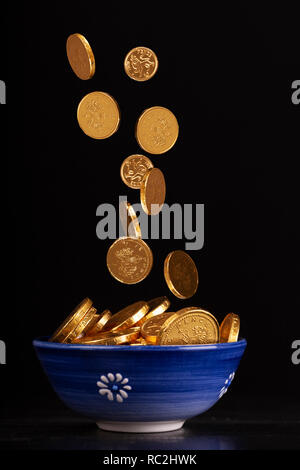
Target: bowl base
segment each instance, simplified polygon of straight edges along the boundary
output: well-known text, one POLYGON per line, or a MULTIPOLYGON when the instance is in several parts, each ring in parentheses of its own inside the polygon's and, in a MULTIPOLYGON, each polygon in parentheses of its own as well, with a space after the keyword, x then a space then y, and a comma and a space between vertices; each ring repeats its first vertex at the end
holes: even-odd
POLYGON ((120 432, 135 433, 150 433, 165 432, 172 431, 180 429, 183 425, 185 421, 144 421, 136 422, 130 421, 126 422, 118 421, 97 421, 97 425, 100 429, 108 431, 120 432))

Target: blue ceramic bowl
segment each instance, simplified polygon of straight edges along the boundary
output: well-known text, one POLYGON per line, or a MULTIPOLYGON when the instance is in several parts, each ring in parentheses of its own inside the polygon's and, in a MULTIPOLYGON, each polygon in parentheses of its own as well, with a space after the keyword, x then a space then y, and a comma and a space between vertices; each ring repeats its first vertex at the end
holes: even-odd
POLYGON ((95 346, 75 344, 49 343, 45 337, 33 341, 37 355, 50 382, 61 400, 70 408, 96 421, 99 428, 106 430, 129 432, 159 432, 179 429, 186 420, 202 413, 214 405, 227 390, 234 376, 246 346, 246 340, 242 339, 236 342, 205 345, 177 346, 120 346, 95 346))

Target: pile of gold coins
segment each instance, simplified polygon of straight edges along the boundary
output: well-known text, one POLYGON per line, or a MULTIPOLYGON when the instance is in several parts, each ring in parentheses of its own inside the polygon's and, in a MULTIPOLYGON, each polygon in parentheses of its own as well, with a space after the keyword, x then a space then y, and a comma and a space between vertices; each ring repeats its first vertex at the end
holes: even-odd
POLYGON ((84 299, 72 312, 53 334, 49 341, 55 342, 89 345, 177 345, 208 344, 223 342, 234 342, 238 340, 240 324, 239 316, 233 313, 227 314, 220 325, 214 315, 207 311, 196 307, 187 307, 175 312, 169 311, 170 303, 167 297, 158 297, 147 302, 143 301, 138 301, 113 314, 108 309, 99 314, 89 298, 84 299))
MULTIPOLYGON (((169 311, 170 301, 165 297, 159 297, 148 301, 138 301, 113 314, 107 309, 99 313, 89 298, 84 299, 63 322, 50 338, 51 342, 70 343, 88 345, 174 345, 207 344, 222 342, 233 342, 238 340, 240 324, 239 316, 233 313, 227 314, 220 325, 212 313, 197 307, 185 307, 176 312, 169 311)), ((127 236, 117 239, 109 248, 106 261, 109 272, 118 281, 127 284, 135 284, 146 278, 151 270, 153 262, 152 250, 143 239, 138 219, 132 206, 126 200, 120 210, 125 216, 120 219, 127 236)), ((149 158, 139 153, 127 157, 121 165, 120 174, 122 180, 129 188, 140 190, 140 201, 145 214, 153 216, 159 213, 165 201, 166 189, 165 178, 160 169, 155 167, 149 158)), ((177 120, 172 111, 160 106, 155 106, 145 110, 137 120, 135 131, 136 140, 143 150, 152 154, 162 154, 172 148, 178 138, 179 128, 177 120)), ((110 94, 100 91, 95 91, 83 97, 78 106, 77 117, 79 125, 85 134, 95 139, 105 139, 117 132, 120 122, 120 111, 116 101, 110 94)), ((198 287, 198 271, 192 258, 183 250, 175 250, 168 254, 164 262, 164 277, 170 291, 179 299, 188 299, 194 295, 198 287)), ((67 40, 67 56, 74 73, 83 80, 91 79, 95 72, 95 57, 88 42, 81 34, 72 34, 67 40)), ((158 67, 157 57, 150 48, 138 47, 131 50, 125 57, 124 68, 127 75, 137 81, 145 81, 153 77, 158 67)))

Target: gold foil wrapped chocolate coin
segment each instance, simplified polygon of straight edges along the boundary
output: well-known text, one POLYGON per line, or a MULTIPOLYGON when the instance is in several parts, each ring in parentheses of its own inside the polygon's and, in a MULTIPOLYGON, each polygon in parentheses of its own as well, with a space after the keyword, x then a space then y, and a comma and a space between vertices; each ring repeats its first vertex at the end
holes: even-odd
POLYGON ((170 253, 166 258, 164 264, 164 274, 167 285, 173 294, 178 298, 185 299, 192 297, 198 289, 198 272, 195 264, 191 257, 184 251, 180 250, 177 250, 170 253))
POLYGON ((110 247, 107 254, 107 267, 112 276, 119 281, 126 284, 134 284, 140 282, 147 277, 151 270, 153 262, 153 256, 150 248, 142 239, 128 237, 124 237, 116 240, 110 247))
POLYGON ((164 345, 210 344, 219 342, 219 325, 215 317, 208 312, 196 307, 189 307, 180 310, 170 317, 164 322, 163 328, 160 329, 157 340, 159 344, 164 345))
POLYGON ((145 110, 140 116, 137 121, 135 134, 138 143, 143 150, 151 154, 163 154, 172 148, 177 140, 179 132, 179 126, 175 115, 167 108, 160 106, 155 106, 145 110))
POLYGON ((169 308, 170 304, 170 302, 168 298, 164 296, 161 296, 147 301, 148 307, 149 305, 149 310, 147 314, 140 320, 139 324, 142 324, 147 320, 155 316, 159 315, 163 313, 169 308))
POLYGON ((138 154, 134 154, 127 157, 123 162, 120 169, 120 173, 122 181, 129 187, 133 189, 140 189, 143 179, 146 173, 149 169, 153 168, 153 164, 149 158, 143 155, 138 154))
POLYGON ((138 338, 140 329, 136 327, 116 332, 102 332, 96 335, 87 337, 87 336, 74 341, 73 343, 91 345, 120 345, 128 343, 133 341, 138 338))
POLYGON ((225 316, 220 326, 220 341, 221 343, 228 342, 235 342, 238 340, 240 325, 240 319, 238 315, 233 313, 230 313, 225 316))
POLYGON ((144 211, 148 215, 157 215, 161 210, 163 206, 165 200, 166 192, 166 185, 164 176, 161 170, 157 168, 152 168, 147 171, 142 182, 140 192, 140 198, 142 207, 144 211))
POLYGON ((92 78, 95 72, 95 60, 93 52, 86 38, 82 35, 78 33, 70 35, 67 39, 66 46, 66 50, 69 63, 73 71, 79 79, 86 80, 92 78))
POLYGON ((80 102, 77 109, 77 119, 80 127, 87 136, 96 139, 106 139, 115 133, 119 127, 120 119, 120 113, 118 105, 115 99, 107 93, 100 91, 94 91, 84 96, 80 102))
POLYGON ((111 318, 112 314, 108 309, 105 309, 101 314, 97 314, 95 324, 87 328, 85 332, 86 335, 91 336, 95 335, 101 332, 103 328, 109 319, 111 318))
POLYGON ((138 46, 129 51, 125 58, 124 63, 124 68, 127 75, 132 79, 138 81, 146 81, 153 77, 157 71, 158 65, 158 60, 156 55, 150 48, 146 47, 138 46))
POLYGON ((124 308, 118 312, 112 315, 112 316, 104 326, 103 331, 109 331, 113 332, 129 328, 133 326, 139 322, 146 314, 149 310, 149 307, 147 303, 143 301, 138 301, 124 308))
POLYGON ((141 329, 141 334, 148 344, 158 344, 159 335, 162 329, 164 324, 168 318, 176 314, 173 312, 165 312, 153 317, 148 319, 142 324, 141 329))
MULTIPOLYGON (((81 335, 88 326, 88 322, 84 321, 83 320, 90 310, 92 306, 92 302, 89 298, 85 298, 71 313, 62 323, 52 335, 49 340, 50 342, 54 342, 71 343, 77 336, 81 335)), ((92 310, 92 314, 87 317, 88 321, 91 321, 96 311, 92 310)))

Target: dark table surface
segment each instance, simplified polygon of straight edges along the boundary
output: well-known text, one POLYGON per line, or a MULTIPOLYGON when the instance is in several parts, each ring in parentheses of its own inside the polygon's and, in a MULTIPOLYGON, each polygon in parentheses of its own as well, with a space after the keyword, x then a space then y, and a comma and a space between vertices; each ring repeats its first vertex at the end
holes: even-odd
POLYGON ((139 434, 110 432, 99 430, 94 422, 69 410, 59 401, 54 397, 44 399, 40 397, 35 399, 33 403, 23 403, 16 405, 10 405, 1 410, 2 416, 0 430, 0 449, 5 450, 155 450, 268 450, 300 450, 300 419, 299 400, 295 397, 280 397, 264 400, 258 397, 241 397, 237 398, 228 394, 210 410, 203 414, 187 421, 181 430, 162 433, 139 434))

